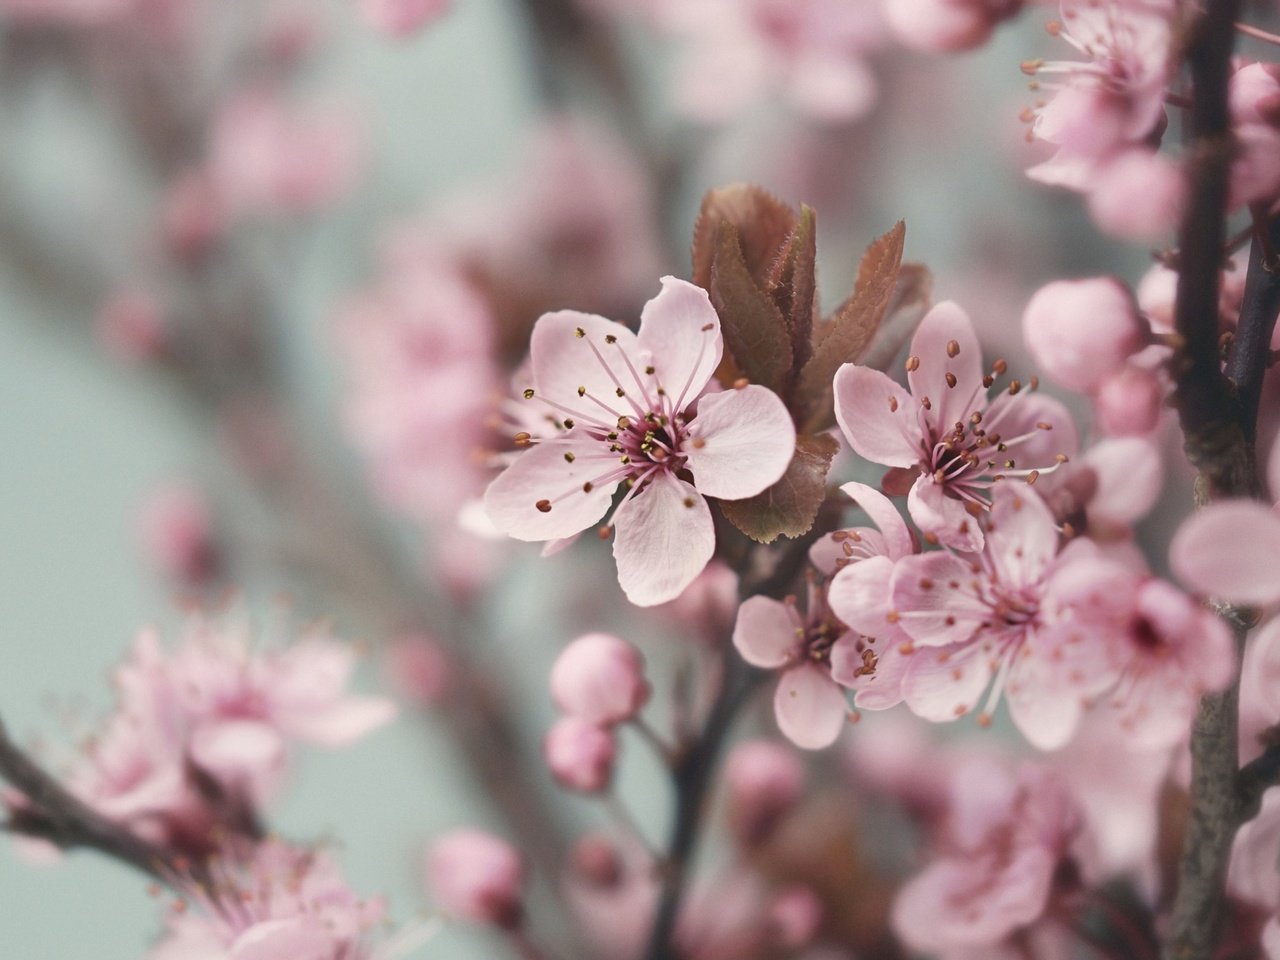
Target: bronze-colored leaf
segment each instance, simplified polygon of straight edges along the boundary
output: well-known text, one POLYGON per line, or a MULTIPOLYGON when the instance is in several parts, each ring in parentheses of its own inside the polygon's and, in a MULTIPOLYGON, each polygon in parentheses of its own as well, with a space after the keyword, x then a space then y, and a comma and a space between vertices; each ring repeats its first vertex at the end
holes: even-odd
POLYGON ((832 460, 839 448, 839 443, 827 433, 797 437, 796 451, 786 472, 778 482, 757 496, 743 500, 721 501, 720 506, 725 517, 747 536, 761 543, 769 543, 781 536, 800 537, 811 529, 826 495, 826 481, 832 460))
POLYGON ((814 209, 802 205, 799 221, 772 268, 767 290, 788 323, 793 356, 793 369, 800 369, 811 358, 813 345, 813 325, 816 291, 816 219, 814 209))
POLYGON ((871 342, 885 316, 895 290, 905 238, 905 224, 900 221, 894 228, 871 244, 862 258, 854 291, 816 334, 813 356, 801 371, 795 388, 794 407, 799 419, 811 431, 825 428, 834 420, 831 399, 832 381, 837 370, 844 363, 858 361, 871 342))
POLYGON ((751 381, 781 393, 792 370, 792 353, 786 321, 773 302, 757 285, 750 274, 733 224, 724 221, 721 226, 710 282, 710 298, 720 318, 725 344, 739 369, 751 381))
POLYGON ((859 360, 864 365, 887 371, 901 352, 932 305, 932 274, 923 264, 907 263, 901 266, 894 292, 884 318, 877 332, 859 360))
POLYGON ((713 264, 717 252, 721 223, 728 222, 736 228, 748 272, 761 288, 765 288, 771 267, 796 227, 797 215, 792 208, 762 188, 752 184, 737 184, 711 190, 705 195, 695 224, 692 245, 692 281, 709 291, 713 264))

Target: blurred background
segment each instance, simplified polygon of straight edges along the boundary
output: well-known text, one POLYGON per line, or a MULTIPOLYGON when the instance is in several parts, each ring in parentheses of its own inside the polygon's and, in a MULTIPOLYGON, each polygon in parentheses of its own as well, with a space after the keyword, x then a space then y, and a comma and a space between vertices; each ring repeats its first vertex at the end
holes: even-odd
MULTIPOLYGON (((463 380, 424 398, 378 392, 389 383, 361 342, 414 277, 466 276, 486 305, 459 297, 424 308, 462 323, 487 308, 492 325, 473 334, 510 369, 539 310, 575 306, 633 319, 664 273, 688 276, 688 240, 703 191, 747 179, 818 210, 820 282, 828 305, 845 296, 863 247, 905 217, 908 256, 935 271, 935 297, 962 301, 993 349, 1017 359, 1021 306, 1049 278, 1111 271, 1135 283, 1151 262, 1148 248, 1100 240, 1076 197, 1027 182, 1022 171, 1037 158, 1018 115, 1032 100, 1018 62, 1056 50, 1043 28, 1051 11, 1033 7, 976 53, 930 58, 877 38, 864 54, 876 91, 853 120, 816 116, 743 67, 688 25, 667 26, 593 5, 464 0, 417 32, 395 36, 347 0, 267 2, 0 0, 0 717, 54 766, 110 703, 107 675, 142 624, 174 630, 191 602, 253 613, 266 633, 324 618, 368 652, 362 685, 373 690, 398 671, 406 708, 397 723, 343 754, 308 754, 270 825, 291 838, 333 837, 356 890, 389 893, 397 920, 421 911, 420 844, 449 825, 505 823, 440 714, 416 709, 439 679, 428 662, 416 688, 395 640, 420 629, 437 628, 492 680, 491 694, 512 707, 517 737, 533 754, 552 713, 544 679, 553 654, 574 632, 603 627, 644 644, 660 689, 692 655, 670 619, 641 618, 625 605, 599 543, 544 561, 532 550, 463 536, 444 516, 474 472, 451 443, 450 401, 490 404, 488 388, 463 380), (399 404, 415 404, 417 447, 379 426, 399 404), (690 58, 715 64, 712 81, 688 77, 690 58)), ((0 855, 0 943, 11 958, 123 960, 142 955, 160 923, 142 879, 86 853, 36 870, 8 849, 0 855)), ((655 839, 665 827, 666 793, 651 757, 627 744, 620 788, 655 839)), ((438 955, 493 956, 484 932, 448 931, 438 955)), ((608 819, 598 802, 560 803, 572 826, 608 819)), ((455 346, 429 340, 427 362, 455 346)))

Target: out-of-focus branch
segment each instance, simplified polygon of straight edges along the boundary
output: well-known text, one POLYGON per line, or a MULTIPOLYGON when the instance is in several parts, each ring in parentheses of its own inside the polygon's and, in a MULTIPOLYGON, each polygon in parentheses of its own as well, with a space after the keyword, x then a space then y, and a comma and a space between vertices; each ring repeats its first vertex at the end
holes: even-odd
POLYGON ((12 808, 5 828, 14 833, 46 840, 63 849, 80 848, 93 849, 166 883, 191 874, 190 864, 178 864, 167 851, 140 838, 124 827, 102 816, 69 792, 11 740, 4 725, 0 722, 0 776, 25 797, 26 803, 12 808))

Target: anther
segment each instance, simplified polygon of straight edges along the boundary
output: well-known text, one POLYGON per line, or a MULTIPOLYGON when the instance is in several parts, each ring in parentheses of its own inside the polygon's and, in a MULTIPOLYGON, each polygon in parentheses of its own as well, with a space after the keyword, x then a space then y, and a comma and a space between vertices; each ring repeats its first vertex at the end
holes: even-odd
POLYGON ((1039 477, 1039 471, 1033 470, 1026 476, 1026 483, 1029 485, 1033 485, 1039 477))
POLYGON ((985 375, 982 381, 984 388, 990 388, 994 383, 994 377, 990 375, 985 375))
POLYGON ((1037 429, 1044 430, 1052 430, 1053 428, 1052 424, 1044 421, 1040 421, 1036 423, 1037 429))
POLYGON ((535 506, 537 510, 543 513, 547 513, 551 511, 552 507, 550 500, 546 499, 541 499, 536 502, 535 506))
POLYGON ((530 433, 521 431, 514 436, 514 442, 517 447, 526 447, 531 444, 532 438, 530 433))
POLYGON ((699 437, 695 437, 690 442, 691 446, 696 449, 701 449, 706 446, 706 442, 705 438, 699 437))
POLYGON ((918 356, 913 355, 908 357, 905 363, 905 368, 907 372, 914 372, 919 368, 920 360, 918 356))
POLYGON ((740 390, 749 385, 749 380, 745 377, 739 377, 732 385, 735 390, 740 390))
POLYGON ((932 410, 932 404, 930 399, 927 395, 921 398, 921 406, 926 410, 932 410))
POLYGON ((607 344, 612 345, 617 342, 617 337, 611 334, 607 334, 604 339, 607 344))
POLYGON ((960 352, 960 346, 957 340, 950 340, 947 345, 946 350, 948 357, 953 358, 957 357, 960 352))
POLYGON ((617 424, 618 430, 627 430, 631 425, 631 420, 626 416, 624 415, 619 417, 617 424))
POLYGON ((569 463, 573 463, 576 459, 575 455, 571 452, 566 452, 564 455, 564 459, 569 463))
POLYGON ((711 323, 708 323, 703 325, 700 329, 701 332, 709 332, 714 329, 715 324, 711 323))
POLYGON ((586 387, 581 385, 577 387, 577 393, 579 397, 584 397, 586 393, 586 387))
POLYGON ((1019 380, 1016 379, 1011 381, 1008 388, 1008 392, 1010 396, 1015 395, 1020 392, 1022 385, 1019 380))
POLYGON ((620 387, 615 389, 616 396, 620 398, 625 397, 625 391, 620 387))
POLYGON ((1002 358, 997 360, 993 363, 992 370, 998 376, 1002 376, 1007 372, 1008 366, 1006 361, 1002 358))
POLYGON ((896 412, 898 408, 899 404, 897 398, 893 396, 888 396, 888 402, 889 408, 891 412, 896 412))
POLYGON ((535 393, 534 389, 530 388, 526 388, 523 392, 523 396, 525 400, 533 399, 535 393))
POLYGON ((1023 73, 1029 76, 1035 76, 1044 63, 1044 59, 1034 59, 1032 60, 1025 60, 1020 64, 1020 68, 1023 73))
POLYGON ((645 375, 653 375, 655 372, 655 366, 649 365, 644 368, 645 375))
POLYGON ((954 388, 957 384, 957 378, 952 372, 947 372, 945 375, 945 380, 949 388, 954 388))
POLYGON ((584 338, 586 334, 584 329, 578 326, 575 330, 575 336, 580 339, 584 338))

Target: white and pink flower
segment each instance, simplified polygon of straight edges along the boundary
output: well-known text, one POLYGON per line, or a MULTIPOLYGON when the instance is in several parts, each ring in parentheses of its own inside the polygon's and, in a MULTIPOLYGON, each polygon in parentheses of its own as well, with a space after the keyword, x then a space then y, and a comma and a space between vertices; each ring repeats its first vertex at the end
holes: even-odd
POLYGON ((620 585, 632 602, 645 607, 673 599, 703 570, 715 550, 715 531, 706 497, 732 500, 755 496, 782 477, 794 452, 795 428, 780 398, 757 384, 717 393, 712 378, 723 351, 719 319, 704 290, 668 276, 659 295, 645 305, 638 334, 604 317, 571 311, 546 314, 536 324, 531 341, 532 386, 524 391, 527 402, 542 405, 559 419, 560 433, 550 438, 518 437, 531 445, 488 488, 484 504, 496 528, 518 539, 543 542, 572 536, 610 516, 620 585), (621 502, 611 505, 618 488, 626 487, 621 502))

